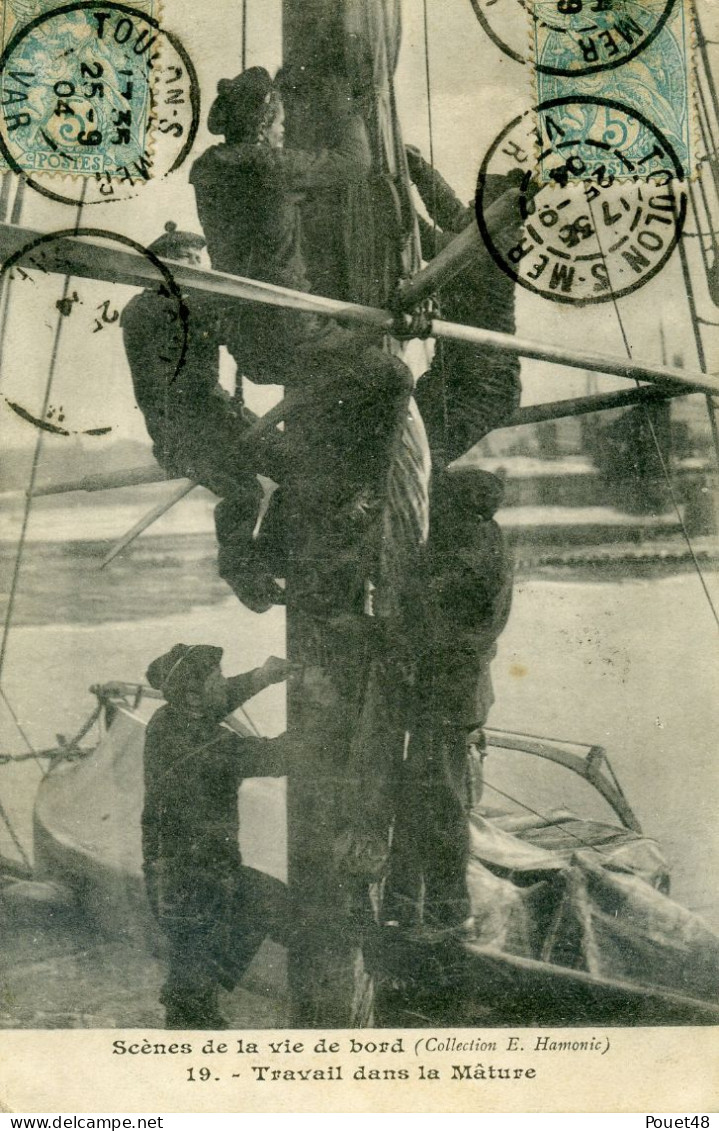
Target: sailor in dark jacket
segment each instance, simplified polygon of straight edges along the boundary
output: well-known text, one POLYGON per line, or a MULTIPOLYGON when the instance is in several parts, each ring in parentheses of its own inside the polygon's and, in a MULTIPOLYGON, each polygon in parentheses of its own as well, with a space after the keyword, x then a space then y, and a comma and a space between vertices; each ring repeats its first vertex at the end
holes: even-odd
MULTIPOLYGON (((293 545, 295 560, 318 563, 314 597, 331 608, 338 600, 361 612, 365 594, 360 579, 320 570, 321 560, 353 559, 346 551, 367 514, 376 514, 386 493, 388 473, 413 388, 412 374, 400 360, 384 352, 375 331, 359 332, 345 328, 332 319, 276 307, 248 303, 229 309, 225 340, 242 373, 252 381, 278 383, 302 393, 288 428, 289 491, 284 493, 296 538, 305 530, 312 545, 293 545)), ((362 116, 350 113, 340 131, 337 148, 311 152, 284 147, 284 109, 280 95, 264 68, 254 67, 232 80, 222 80, 209 119, 210 131, 224 135, 225 142, 208 150, 194 163, 191 178, 212 264, 216 269, 303 291, 311 290, 302 245, 302 203, 306 194, 370 177, 370 153, 362 116)))
POLYGON ((481 790, 482 763, 485 751, 484 728, 494 699, 490 667, 511 609, 513 578, 512 557, 494 515, 502 496, 502 483, 491 474, 473 468, 436 475, 433 488, 430 536, 419 598, 425 616, 417 618, 416 644, 418 663, 408 751, 400 775, 390 874, 386 886, 384 918, 411 926, 421 921, 435 932, 471 930, 471 910, 466 878, 470 845, 469 814, 481 790))
MULTIPOLYGON (((438 341, 432 365, 418 383, 416 398, 426 426, 435 465, 444 466, 460 457, 492 430, 503 425, 520 404, 520 363, 516 356, 468 343, 438 341)), ((439 291, 441 317, 449 321, 509 333, 515 333, 514 282, 497 267, 486 248, 479 248, 472 262, 439 291)), ((467 227, 476 223, 473 208, 462 203, 442 176, 427 163, 416 148, 406 148, 411 178, 433 223, 419 217, 423 257, 429 261, 467 227)), ((486 202, 504 224, 516 224, 519 213, 516 204, 521 176, 493 176, 485 194, 486 202)))
MULTIPOLYGON (((241 398, 231 398, 219 384, 219 344, 217 302, 212 296, 183 295, 183 310, 179 309, 178 299, 160 282, 132 298, 120 316, 125 347, 130 367, 137 404, 142 411, 158 462, 172 475, 191 478, 222 497, 235 487, 238 477, 238 449, 248 422, 244 419, 241 398)), ((203 236, 179 230, 170 221, 163 234, 148 248, 161 258, 197 266, 205 243, 203 236)))
MULTIPOLYGON (((424 613, 417 618, 415 695, 410 712, 408 753, 400 773, 390 871, 385 890, 384 919, 444 932, 471 931, 471 910, 466 880, 470 843, 469 816, 485 750, 484 728, 494 699, 490 666, 511 608, 513 573, 511 554, 494 516, 504 494, 501 480, 472 466, 448 471, 447 466, 511 416, 521 398, 518 359, 467 343, 439 342, 430 370, 419 381, 416 395, 427 429, 433 462, 429 541, 416 604, 424 613)), ((449 320, 510 333, 515 330, 513 282, 496 267, 487 252, 482 253, 441 291, 441 315, 449 320)), ((411 177, 436 227, 420 219, 423 254, 428 261, 476 219, 471 208, 464 206, 444 179, 426 163, 417 149, 407 149, 411 177)), ((491 185, 494 223, 515 223, 519 184, 500 176, 491 185)))
POLYGON ((225 680, 220 669, 222 648, 179 644, 151 664, 146 675, 151 686, 162 692, 168 704, 155 713, 147 728, 144 757, 145 798, 142 819, 143 866, 149 902, 169 943, 169 971, 161 994, 168 1028, 214 1028, 224 1024, 217 1005, 218 987, 234 988, 267 934, 280 943, 287 942, 286 889, 282 883, 243 865, 239 850, 238 786, 245 777, 285 775, 286 736, 270 739, 243 737, 219 725, 223 718, 267 686, 285 680, 292 666, 272 656, 262 668, 225 680))
MULTIPOLYGON (((279 482, 283 473, 283 438, 276 430, 248 445, 245 435, 255 417, 243 406, 241 380, 233 397, 220 386, 219 353, 221 342, 222 306, 215 296, 196 293, 183 295, 183 310, 161 282, 134 297, 123 310, 121 325, 137 403, 143 414, 156 459, 171 476, 191 478, 221 498, 215 512, 219 552, 219 572, 243 603, 257 612, 264 612, 283 595, 253 537, 263 493, 257 478, 259 472, 279 482)), ((164 234, 150 245, 150 250, 162 258, 197 266, 205 243, 203 236, 178 230, 173 223, 168 223, 164 234)))

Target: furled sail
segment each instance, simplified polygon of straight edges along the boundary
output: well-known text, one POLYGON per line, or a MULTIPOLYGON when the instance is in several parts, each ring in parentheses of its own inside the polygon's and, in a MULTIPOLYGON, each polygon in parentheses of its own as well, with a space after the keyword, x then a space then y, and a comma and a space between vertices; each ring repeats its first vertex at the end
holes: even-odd
POLYGON ((410 276, 420 265, 419 245, 403 141, 394 96, 394 78, 401 38, 400 0, 312 0, 310 5, 286 2, 284 12, 286 50, 283 76, 295 95, 287 127, 288 144, 297 139, 305 146, 334 146, 348 126, 348 111, 361 108, 372 154, 373 177, 369 184, 350 186, 340 193, 316 194, 316 200, 304 212, 306 247, 314 289, 325 295, 378 305, 387 305, 401 276, 410 276))
MULTIPOLYGON (((288 584, 289 644, 292 657, 323 669, 332 678, 332 701, 314 706, 299 694, 290 700, 290 726, 297 726, 306 738, 306 754, 289 787, 290 884, 308 932, 290 965, 296 1024, 321 1016, 324 1024, 368 1023, 367 1001, 356 980, 357 925, 368 916, 367 882, 382 876, 388 853, 396 768, 404 752, 403 660, 408 651, 402 609, 408 605, 408 585, 416 579, 420 551, 428 532, 430 456, 424 428, 413 401, 404 400, 398 415, 394 456, 382 496, 368 501, 362 545, 352 555, 352 568, 360 574, 366 597, 364 611, 348 616, 336 608, 323 617, 309 614, 305 601, 293 605, 292 585, 288 584), (337 918, 329 937, 327 910, 331 905, 337 918), (328 984, 326 970, 334 970, 333 987, 328 984)), ((283 7, 284 65, 279 81, 286 84, 286 145, 310 149, 370 146, 371 174, 365 181, 307 197, 302 206, 304 253, 314 291, 334 298, 390 306, 397 284, 420 266, 419 243, 393 86, 401 32, 399 0, 286 0, 283 7)), ((377 414, 369 414, 356 427, 372 429, 383 407, 378 403, 377 414)), ((315 555, 327 557, 327 542, 317 538, 315 555)), ((315 427, 311 439, 321 454, 322 438, 315 427)))

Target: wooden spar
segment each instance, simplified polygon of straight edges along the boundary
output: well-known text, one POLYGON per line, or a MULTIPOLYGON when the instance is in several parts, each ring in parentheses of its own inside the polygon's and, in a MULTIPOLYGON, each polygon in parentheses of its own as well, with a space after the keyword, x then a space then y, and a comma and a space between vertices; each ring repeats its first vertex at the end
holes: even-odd
MULTIPOLYGON (((447 283, 466 267, 476 255, 484 253, 484 245, 476 223, 472 223, 448 243, 431 261, 428 265, 400 285, 397 294, 397 304, 401 310, 410 311, 439 288, 447 283)), ((516 208, 520 194, 518 188, 507 192, 487 209, 485 219, 490 232, 500 228, 510 221, 511 212, 516 208)))
MULTIPOLYGON (((181 479, 168 473, 156 464, 113 472, 101 473, 63 482, 59 484, 44 484, 34 490, 33 497, 41 497, 76 492, 94 492, 181 479)), ((280 422, 292 409, 298 398, 286 399, 254 422, 243 434, 245 440, 251 440, 261 434, 271 426, 280 422)))
MULTIPOLYGON (((535 404, 518 409, 507 422, 496 429, 522 426, 544 421, 599 412, 644 403, 658 402, 666 398, 685 395, 686 389, 665 390, 650 386, 642 386, 637 389, 622 390, 610 393, 535 404)), ((160 482, 183 481, 164 472, 157 466, 148 466, 107 473, 100 473, 79 479, 41 485, 33 493, 33 497, 41 497, 79 492, 97 492, 160 482)), ((284 400, 272 412, 275 423, 282 418, 288 401, 284 400)))
MULTIPOLYGON (((640 404, 660 401, 666 398, 685 395, 685 389, 660 389, 654 386, 642 386, 634 389, 621 390, 609 393, 535 404, 518 409, 507 422, 496 429, 522 426, 544 421, 582 415, 640 404)), ((103 473, 54 484, 45 484, 33 491, 33 497, 40 497, 77 492, 96 492, 174 480, 158 466, 149 466, 108 473, 103 473)), ((275 423, 282 418, 287 405, 286 399, 271 412, 275 423)))
POLYGON ((669 397, 685 396, 685 390, 661 390, 653 386, 642 386, 638 388, 562 400, 531 405, 518 409, 507 422, 498 427, 507 428, 620 408, 643 403, 655 403, 669 397))
MULTIPOLYGON (((102 561, 99 568, 103 569, 109 564, 126 548, 130 545, 147 529, 167 513, 199 484, 190 480, 182 482, 181 486, 166 500, 156 506, 121 537, 102 561)), ((261 434, 277 423, 287 415, 291 415, 293 401, 287 399, 252 424, 243 435, 245 443, 261 434)))
POLYGON ((397 294, 397 303, 401 310, 410 311, 440 287, 448 282, 465 267, 482 247, 482 241, 477 225, 471 225, 456 237, 410 280, 401 285, 397 294))
POLYGON ((77 492, 95 492, 167 481, 173 478, 156 465, 97 474, 59 483, 41 485, 33 491, 33 497, 40 497, 77 492))
POLYGON ((100 564, 99 569, 103 569, 108 565, 128 546, 147 529, 173 508, 179 501, 187 496, 198 485, 190 480, 183 483, 174 491, 170 497, 157 505, 116 542, 100 564))
POLYGON ((642 828, 616 779, 605 774, 602 767, 607 763, 605 750, 600 746, 586 746, 564 742, 486 727, 485 732, 489 747, 525 753, 553 762, 577 774, 593 785, 612 808, 625 827, 641 835, 642 828), (583 752, 577 754, 577 748, 583 752))
MULTIPOLYGON (((685 395, 685 389, 663 390, 650 385, 603 394, 536 404, 518 409, 507 422, 496 429, 516 427, 540 422, 630 406, 635 404, 657 402, 666 398, 685 395)), ((79 479, 41 485, 33 493, 33 497, 41 497, 79 492, 97 492, 155 483, 181 480, 166 473, 157 465, 88 476, 79 479)), ((287 398, 271 412, 276 423, 287 410, 287 398)))
POLYGON ((510 352, 520 356, 599 373, 652 383, 664 389, 685 387, 684 392, 716 393, 719 389, 719 377, 713 375, 695 374, 673 367, 652 365, 632 359, 605 356, 589 351, 569 350, 565 347, 540 343, 493 331, 436 320, 432 322, 432 336, 445 339, 490 347, 501 352, 510 352))
MULTIPOLYGON (((430 327, 431 336, 485 347, 558 365, 658 384, 664 388, 686 386, 685 391, 719 394, 719 377, 712 374, 694 374, 685 370, 529 340, 483 328, 433 320, 430 327)), ((331 317, 346 323, 374 326, 379 332, 390 334, 398 328, 395 317, 387 310, 326 298, 224 273, 166 261, 181 291, 209 293, 331 317)), ((158 283, 158 271, 150 260, 138 253, 102 243, 95 239, 68 236, 42 244, 44 270, 65 275, 69 269, 77 277, 141 287, 158 283)), ((38 232, 10 225, 0 225, 0 257, 3 261, 42 235, 38 232)), ((24 259, 25 269, 33 266, 24 259)), ((410 329, 408 320, 402 331, 410 329)))

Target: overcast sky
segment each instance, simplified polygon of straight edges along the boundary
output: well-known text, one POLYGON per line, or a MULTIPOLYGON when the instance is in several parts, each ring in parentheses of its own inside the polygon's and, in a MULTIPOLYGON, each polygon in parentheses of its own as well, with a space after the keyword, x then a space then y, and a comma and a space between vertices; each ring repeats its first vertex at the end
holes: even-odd
MULTIPOLYGON (((481 158, 501 128, 531 103, 529 70, 504 55, 485 35, 468 0, 429 0, 429 32, 435 160, 463 198, 471 199, 481 158)), ((111 421, 116 436, 142 438, 145 434, 133 398, 118 329, 92 337, 78 319, 76 332, 69 328, 62 343, 54 402, 63 405, 73 425, 86 428, 111 421)), ((187 45, 198 69, 203 97, 203 120, 195 151, 197 156, 212 140, 204 125, 218 80, 240 70, 240 0, 215 0, 201 5, 194 0, 164 0, 164 21, 187 45)), ((688 368, 696 365, 676 253, 672 261, 651 283, 620 303, 635 357, 660 361, 660 323, 664 328, 672 352, 683 354, 688 368)), ((518 328, 522 336, 583 347, 622 356, 623 347, 615 311, 609 303, 580 310, 557 305, 518 289, 518 328)), ((183 227, 198 229, 193 194, 187 180, 190 161, 170 181, 151 185, 135 201, 87 209, 86 222, 129 234, 142 243, 151 243, 169 218, 183 227)), ((22 300, 16 301, 12 311, 4 361, 6 388, 31 409, 39 410, 54 325, 52 300, 29 334, 22 300)), ((428 149, 422 0, 403 0, 404 36, 397 85, 405 139, 428 149)), ((280 64, 280 0, 249 0, 248 62, 274 69, 280 64)), ((549 400, 578 391, 584 384, 576 375, 533 363, 524 366, 525 401, 549 400)), ((70 210, 28 192, 22 223, 44 231, 69 226, 75 217, 70 210)), ((88 309, 109 296, 118 307, 132 294, 127 289, 78 284, 77 290, 88 309)), ((0 404, 0 425, 5 443, 16 444, 31 431, 0 404)), ((516 5, 517 0, 499 0, 499 6, 516 5)), ((52 281, 59 297, 62 279, 52 281)), ((603 379, 603 388, 617 384, 603 379)))

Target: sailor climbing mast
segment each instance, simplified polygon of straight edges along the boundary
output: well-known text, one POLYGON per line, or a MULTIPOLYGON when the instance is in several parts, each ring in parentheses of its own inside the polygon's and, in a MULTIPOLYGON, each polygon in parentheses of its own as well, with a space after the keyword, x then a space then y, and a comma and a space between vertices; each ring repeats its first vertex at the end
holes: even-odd
MULTIPOLYGON (((291 658, 311 663, 321 656, 334 678, 333 693, 323 710, 308 710, 301 693, 290 696, 290 728, 300 728, 308 746, 296 774, 290 773, 288 813, 290 888, 305 931, 289 957, 293 1024, 363 1025, 372 1021, 370 979, 362 964, 363 943, 372 927, 369 886, 383 877, 392 809, 393 767, 401 760, 405 733, 399 702, 402 691, 400 673, 402 584, 427 530, 429 471, 428 452, 419 414, 410 408, 400 426, 385 499, 380 499, 364 576, 366 607, 350 615, 340 605, 308 618, 296 593, 305 583, 302 564, 288 578, 288 641, 291 658)), ((351 302, 388 304, 401 277, 418 269, 419 253, 402 140, 391 86, 399 48, 400 16, 398 0, 314 0, 311 15, 304 0, 285 0, 283 7, 284 67, 281 80, 288 92, 287 144, 311 148, 327 145, 347 123, 347 107, 362 111, 372 156, 372 176, 368 184, 347 186, 343 193, 316 197, 304 207, 306 251, 316 289, 351 302)))

